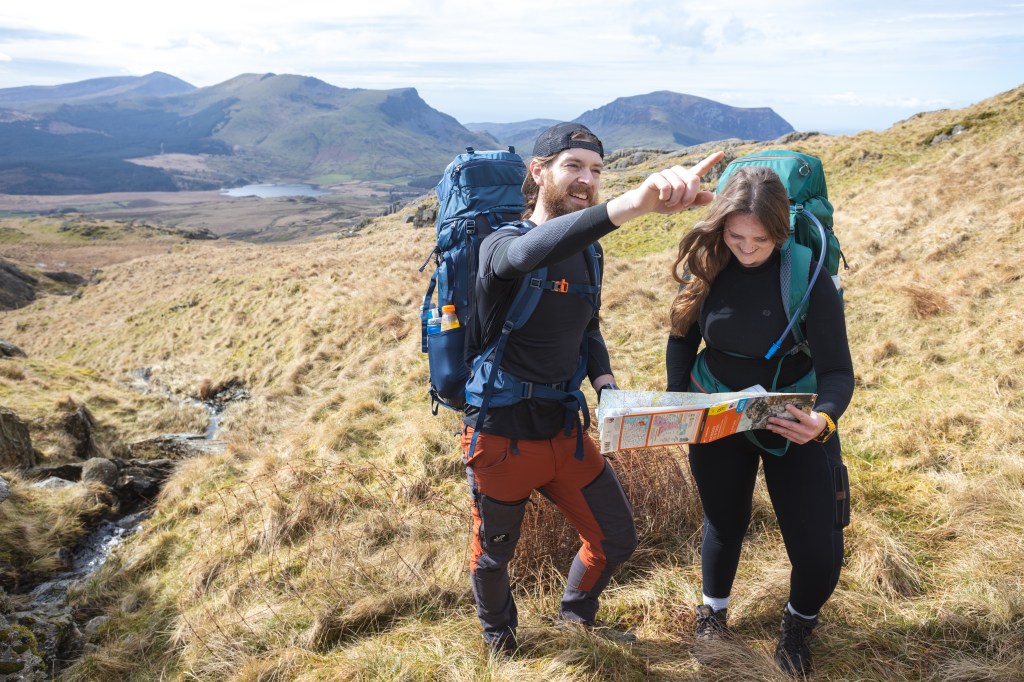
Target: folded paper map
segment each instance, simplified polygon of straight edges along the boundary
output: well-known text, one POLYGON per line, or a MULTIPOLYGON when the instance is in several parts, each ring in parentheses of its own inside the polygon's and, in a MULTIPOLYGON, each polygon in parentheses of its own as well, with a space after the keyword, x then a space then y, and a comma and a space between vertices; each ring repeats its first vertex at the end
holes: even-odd
POLYGON ((648 391, 612 390, 603 392, 597 412, 602 453, 634 449, 709 442, 741 431, 766 428, 768 418, 773 416, 793 419, 784 406, 791 404, 809 414, 817 394, 797 393, 773 393, 760 390, 710 394, 648 391))

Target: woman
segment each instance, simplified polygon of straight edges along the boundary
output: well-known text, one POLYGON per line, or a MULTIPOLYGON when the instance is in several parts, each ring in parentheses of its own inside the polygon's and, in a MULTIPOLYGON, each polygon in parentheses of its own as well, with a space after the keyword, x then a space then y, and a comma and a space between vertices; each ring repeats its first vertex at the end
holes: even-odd
POLYGON ((702 559, 703 604, 697 607, 696 635, 698 644, 727 635, 727 606, 739 560, 742 541, 751 517, 752 497, 759 462, 763 465, 766 484, 792 566, 789 599, 783 613, 775 660, 788 674, 805 675, 812 669, 808 640, 818 620, 818 613, 837 585, 843 557, 843 530, 849 519, 848 485, 835 426, 851 399, 854 382, 841 299, 830 277, 818 277, 812 288, 803 329, 806 348, 789 336, 773 360, 763 358, 788 325, 780 284, 781 250, 789 235, 789 200, 784 186, 772 169, 761 167, 737 168, 711 206, 707 217, 682 238, 672 273, 681 286, 671 308, 671 330, 667 351, 668 390, 698 392, 739 391, 758 385, 776 392, 818 392, 818 399, 810 415, 788 405, 792 419, 770 418, 770 428, 689 446, 689 460, 704 510, 702 559))

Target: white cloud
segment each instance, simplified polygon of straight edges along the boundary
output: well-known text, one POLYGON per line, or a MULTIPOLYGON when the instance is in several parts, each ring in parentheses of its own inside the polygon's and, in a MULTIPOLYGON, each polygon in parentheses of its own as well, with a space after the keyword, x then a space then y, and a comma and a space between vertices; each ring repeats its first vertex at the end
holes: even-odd
POLYGON ((213 85, 243 73, 297 73, 316 77, 340 87, 389 88, 415 86, 429 104, 463 121, 571 118, 623 96, 670 90, 716 99, 735 106, 769 106, 801 130, 860 126, 883 127, 914 112, 907 107, 960 107, 1021 84, 1019 64, 1024 63, 1024 4, 976 0, 966 7, 957 0, 869 0, 848 4, 785 0, 755 5, 745 0, 594 0, 584 6, 535 0, 486 4, 475 0, 385 0, 357 3, 252 0, 244 6, 195 0, 153 5, 125 0, 109 0, 100 13, 93 4, 58 1, 5 3, 0 13, 0 87, 67 82, 90 77, 164 71, 199 86, 213 85))
POLYGON ((901 97, 869 96, 851 92, 846 93, 824 94, 817 97, 818 101, 823 104, 833 104, 858 107, 877 107, 897 109, 931 109, 948 107, 952 105, 952 100, 940 98, 901 97))

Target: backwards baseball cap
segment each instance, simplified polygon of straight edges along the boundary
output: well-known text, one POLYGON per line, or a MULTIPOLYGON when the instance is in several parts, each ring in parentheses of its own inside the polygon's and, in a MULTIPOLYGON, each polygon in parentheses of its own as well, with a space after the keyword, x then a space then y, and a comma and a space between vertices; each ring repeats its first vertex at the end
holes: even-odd
POLYGON ((598 139, 587 127, 579 123, 571 122, 565 122, 557 124, 543 132, 536 141, 533 152, 533 157, 544 157, 553 155, 570 148, 582 148, 596 152, 603 158, 604 154, 603 146, 599 139, 596 143, 581 139, 572 139, 573 133, 584 132, 598 139))

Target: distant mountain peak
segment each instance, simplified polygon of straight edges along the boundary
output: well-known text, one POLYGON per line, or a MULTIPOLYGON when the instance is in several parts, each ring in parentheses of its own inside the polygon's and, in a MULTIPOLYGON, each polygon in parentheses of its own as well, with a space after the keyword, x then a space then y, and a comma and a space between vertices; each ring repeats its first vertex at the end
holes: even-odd
POLYGON ((49 111, 66 104, 94 104, 140 97, 161 97, 181 94, 193 91, 196 87, 183 80, 160 71, 155 71, 143 76, 117 76, 96 78, 65 84, 49 86, 28 86, 0 89, 0 107, 33 111, 49 111))
POLYGON ((738 108, 697 96, 664 90, 640 95, 618 98, 609 104, 587 112, 575 119, 587 126, 603 139, 606 150, 633 147, 651 147, 670 148, 687 146, 720 139, 769 140, 794 131, 793 127, 770 108, 738 108))

